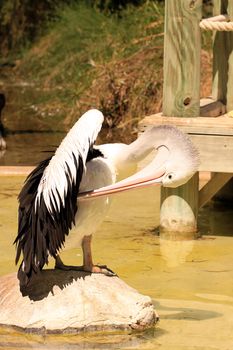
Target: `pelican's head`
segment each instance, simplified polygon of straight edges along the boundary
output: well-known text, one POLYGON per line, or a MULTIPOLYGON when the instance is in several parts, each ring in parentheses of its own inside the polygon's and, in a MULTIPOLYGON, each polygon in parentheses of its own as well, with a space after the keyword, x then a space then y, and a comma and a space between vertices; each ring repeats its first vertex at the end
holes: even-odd
MULTIPOLYGON (((177 187, 187 182, 194 174, 198 170, 199 162, 198 152, 190 140, 187 135, 186 135, 176 128, 168 125, 163 125, 158 127, 154 127, 146 131, 143 135, 138 138, 136 146, 145 156, 154 149, 157 151, 155 156, 150 163, 141 170, 133 175, 123 180, 111 185, 82 194, 78 197, 87 198, 92 198, 124 191, 134 188, 145 187, 151 185, 161 185, 165 187, 177 187)), ((134 159, 134 152, 132 152, 133 157, 134 159)))
POLYGON ((163 135, 157 148, 157 154, 149 165, 149 167, 154 169, 155 173, 157 168, 163 169, 164 173, 160 178, 161 184, 165 187, 177 187, 182 185, 186 183, 195 173, 198 169, 199 163, 199 155, 196 149, 193 144, 190 140, 188 136, 176 128, 168 125, 162 125, 164 126, 155 127, 147 132, 152 134, 155 138, 157 134, 163 135))
POLYGON ((180 186, 184 184, 194 175, 197 170, 198 167, 196 166, 195 162, 191 162, 188 165, 188 161, 186 157, 180 157, 180 159, 179 164, 174 161, 174 159, 170 159, 165 166, 165 172, 163 176, 161 178, 161 184, 165 187, 170 187, 175 188, 180 186))

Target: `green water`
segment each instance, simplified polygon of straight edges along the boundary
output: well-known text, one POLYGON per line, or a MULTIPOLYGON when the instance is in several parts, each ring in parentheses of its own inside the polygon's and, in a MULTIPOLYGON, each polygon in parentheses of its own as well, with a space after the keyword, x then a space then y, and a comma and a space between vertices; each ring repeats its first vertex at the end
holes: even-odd
MULTIPOLYGON (((96 263, 106 264, 117 273, 127 283, 142 293, 148 295, 153 299, 155 307, 160 315, 161 319, 154 329, 142 333, 122 334, 88 334, 81 336, 50 336, 24 335, 4 329, 0 330, 0 349, 132 349, 205 350, 214 349, 228 350, 233 349, 233 210, 208 208, 203 209, 200 214, 200 227, 202 238, 195 241, 171 241, 159 238, 154 229, 159 224, 159 189, 151 188, 115 195, 109 214, 96 234, 93 243, 93 255, 96 263)), ((0 276, 17 270, 14 264, 15 249, 12 244, 17 231, 17 195, 24 179, 23 177, 0 177, 0 276)), ((74 249, 61 254, 65 263, 80 264, 82 259, 80 249, 74 249)))

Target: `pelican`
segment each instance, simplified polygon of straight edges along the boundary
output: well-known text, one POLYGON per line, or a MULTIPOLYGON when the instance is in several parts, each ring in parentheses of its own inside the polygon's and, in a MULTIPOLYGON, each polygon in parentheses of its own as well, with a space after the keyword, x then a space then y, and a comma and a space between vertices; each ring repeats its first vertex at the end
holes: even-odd
POLYGON ((0 151, 6 149, 6 143, 4 139, 4 129, 1 119, 1 114, 3 107, 4 109, 5 103, 5 95, 1 93, 0 94, 0 151))
POLYGON ((115 275, 113 271, 103 265, 95 265, 92 260, 91 245, 92 236, 100 225, 109 207, 110 197, 114 193, 156 184, 171 187, 180 186, 190 179, 197 170, 198 164, 198 153, 188 137, 176 128, 166 125, 150 128, 129 145, 120 143, 107 144, 96 146, 95 142, 102 125, 104 118, 100 111, 93 109, 87 112, 76 122, 55 152, 53 156, 41 162, 29 175, 19 195, 18 232, 15 242, 16 246, 16 265, 22 254, 22 261, 19 268, 18 276, 21 285, 27 285, 31 278, 43 268, 48 263, 49 255, 55 259, 55 267, 63 270, 74 269, 95 273, 102 273, 108 275, 115 275), (63 263, 59 255, 61 249, 81 245, 83 253, 83 266, 68 266, 63 263), (158 151, 150 164, 140 171, 136 173, 136 165, 154 150, 158 151))

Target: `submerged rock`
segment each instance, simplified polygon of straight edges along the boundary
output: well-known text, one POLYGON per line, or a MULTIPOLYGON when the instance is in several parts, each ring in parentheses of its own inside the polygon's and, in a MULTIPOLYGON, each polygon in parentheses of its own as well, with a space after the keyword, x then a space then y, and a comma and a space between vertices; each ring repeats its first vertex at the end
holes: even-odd
POLYGON ((150 298, 139 293, 117 277, 110 277, 100 274, 91 274, 75 271, 47 270, 43 270, 28 286, 20 291, 18 279, 16 274, 7 275, 0 278, 0 325, 11 326, 17 327, 26 332, 51 333, 77 333, 85 331, 114 330, 118 329, 123 330, 138 329, 142 330, 150 327, 154 325, 158 318, 153 306, 150 298))

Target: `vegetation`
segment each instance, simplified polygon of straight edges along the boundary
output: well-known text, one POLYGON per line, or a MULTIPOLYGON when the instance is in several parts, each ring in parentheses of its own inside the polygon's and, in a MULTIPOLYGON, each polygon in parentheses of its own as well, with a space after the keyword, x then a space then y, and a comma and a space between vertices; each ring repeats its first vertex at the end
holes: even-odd
POLYGON ((1 39, 0 44, 1 54, 6 55, 10 52, 19 50, 21 47, 33 42, 45 32, 47 28, 47 24, 55 21, 59 21, 59 15, 58 10, 64 7, 82 4, 91 7, 108 15, 113 14, 120 16, 121 11, 126 8, 130 4, 137 6, 141 5, 147 1, 145 0, 42 0, 0 0, 0 35, 1 39))
POLYGON ((6 5, 0 5, 0 15, 3 25, 0 32, 6 31, 7 25, 11 29, 2 42, 2 50, 5 54, 0 63, 9 60, 13 56, 16 65, 13 71, 13 80, 17 78, 24 81, 39 92, 33 96, 33 103, 31 107, 37 116, 36 127, 45 120, 46 129, 57 130, 68 129, 81 113, 92 107, 102 110, 106 118, 106 126, 122 128, 127 126, 132 129, 142 116, 158 112, 161 108, 162 100, 163 21, 163 1, 149 0, 91 0, 87 1, 69 0, 64 1, 48 0, 43 1, 35 0, 16 0, 2 2, 6 5), (14 27, 19 31, 15 35, 14 27), (30 20, 32 12, 34 17, 30 20))
POLYGON ((151 1, 137 7, 131 6, 121 10, 121 15, 109 15, 83 3, 73 3, 58 9, 55 16, 60 19, 47 23, 47 32, 28 49, 22 52, 15 68, 16 75, 41 90, 36 96, 33 105, 39 115, 50 120, 51 128, 61 129, 70 127, 79 114, 91 107, 95 107, 101 109, 106 117, 106 124, 111 127, 116 126, 134 125, 137 118, 148 113, 156 112, 158 104, 161 100, 161 77, 163 34, 163 7, 159 7, 157 2, 151 1))

